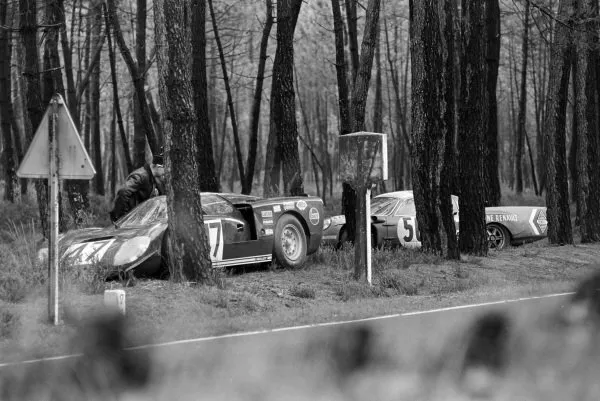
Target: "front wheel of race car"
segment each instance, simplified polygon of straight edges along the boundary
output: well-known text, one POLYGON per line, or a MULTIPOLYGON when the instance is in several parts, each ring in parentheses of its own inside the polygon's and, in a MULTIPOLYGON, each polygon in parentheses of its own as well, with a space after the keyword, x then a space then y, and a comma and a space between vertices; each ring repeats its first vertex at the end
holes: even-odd
POLYGON ((510 237, 508 230, 504 227, 500 225, 491 223, 487 225, 486 230, 487 228, 488 246, 489 248, 499 250, 503 249, 509 245, 510 237))
POLYGON ((286 214, 281 217, 278 222, 275 230, 274 243, 274 252, 277 260, 283 267, 294 268, 301 266, 306 261, 307 255, 307 239, 303 227, 296 217, 286 214))

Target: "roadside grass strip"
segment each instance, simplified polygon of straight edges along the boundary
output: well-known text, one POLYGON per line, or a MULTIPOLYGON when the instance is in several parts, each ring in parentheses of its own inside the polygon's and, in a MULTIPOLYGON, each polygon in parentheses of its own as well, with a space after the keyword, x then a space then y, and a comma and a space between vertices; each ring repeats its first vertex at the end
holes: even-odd
MULTIPOLYGON (((479 303, 462 305, 419 311, 408 312, 351 320, 337 321, 269 329, 235 333, 172 341, 128 347, 123 349, 127 351, 132 351, 176 346, 241 337, 261 335, 317 328, 356 324, 381 320, 410 317, 429 314, 455 311, 459 310, 493 306, 568 296, 574 294, 574 292, 564 292, 537 296, 533 296, 479 303)), ((72 354, 18 361, 0 363, 0 368, 4 368, 46 362, 53 362, 76 358, 83 356, 81 353, 72 354)))

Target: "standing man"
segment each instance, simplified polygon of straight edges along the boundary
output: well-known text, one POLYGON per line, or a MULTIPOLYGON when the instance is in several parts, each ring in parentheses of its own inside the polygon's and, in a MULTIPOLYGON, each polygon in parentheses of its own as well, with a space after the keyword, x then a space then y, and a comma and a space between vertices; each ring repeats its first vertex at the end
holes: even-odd
POLYGON ((154 156, 151 164, 146 163, 144 166, 133 171, 127 178, 125 186, 118 190, 113 209, 110 213, 111 220, 115 222, 130 211, 139 204, 152 197, 165 194, 164 183, 164 160, 162 151, 159 155, 154 156))

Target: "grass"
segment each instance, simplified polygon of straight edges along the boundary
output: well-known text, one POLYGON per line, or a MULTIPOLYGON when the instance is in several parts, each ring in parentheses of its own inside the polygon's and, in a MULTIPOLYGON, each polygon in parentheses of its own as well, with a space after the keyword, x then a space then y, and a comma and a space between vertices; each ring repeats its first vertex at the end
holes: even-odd
MULTIPOLYGON (((440 256, 407 249, 386 249, 373 251, 373 282, 371 286, 354 280, 354 253, 351 247, 338 251, 322 247, 302 269, 246 269, 243 274, 232 273, 221 278, 219 286, 209 287, 154 280, 139 280, 135 287, 127 288, 128 337, 115 342, 136 344, 314 323, 351 319, 570 290, 574 282, 597 270, 600 245, 554 246, 541 242, 493 253, 486 258, 463 256, 461 261, 446 261, 440 256)), ((398 340, 396 332, 385 345, 356 329, 303 339, 292 352, 283 343, 271 343, 265 348, 242 345, 232 350, 225 344, 211 343, 199 360, 184 355, 173 365, 143 363, 144 369, 155 368, 155 379, 132 389, 117 380, 111 387, 118 393, 122 387, 143 399, 161 399, 176 388, 178 394, 197 394, 199 383, 206 383, 202 394, 208 399, 271 399, 293 393, 296 398, 349 399, 435 399, 436 394, 424 398, 419 383, 433 383, 449 392, 437 394, 437 399, 457 399, 461 389, 445 377, 421 375, 415 363, 444 348, 459 349, 459 344, 442 331, 402 337, 403 349, 410 348, 409 357, 396 351, 398 340), (360 344, 371 344, 376 351, 388 355, 381 357, 369 356, 365 361, 354 362, 347 356, 361 353, 360 344), (243 358, 253 361, 252 371, 239 372, 243 358), (293 379, 281 381, 275 390, 271 383, 284 374, 293 379)), ((92 318, 102 311, 102 291, 108 287, 120 288, 121 282, 105 283, 102 266, 83 272, 63 265, 63 326, 55 327, 46 324, 46 267, 35 263, 39 232, 26 210, 20 215, 16 209, 0 231, 0 362, 28 357, 85 351, 85 365, 72 360, 54 369, 11 371, 9 379, 0 370, 0 384, 26 382, 41 386, 72 386, 70 375, 85 366, 87 384, 103 378, 99 372, 118 372, 121 367, 98 355, 122 355, 104 349, 101 333, 105 330, 92 318), (85 329, 90 323, 94 330, 85 329)), ((545 355, 528 356, 530 360, 516 359, 517 370, 509 376, 518 384, 543 388, 539 378, 529 383, 518 375, 533 371, 539 361, 548 365, 566 359, 562 349, 573 350, 574 345, 558 335, 551 337, 537 321, 538 313, 528 312, 519 321, 539 324, 531 329, 546 345, 525 344, 545 355)), ((569 386, 553 395, 549 390, 542 399, 567 399, 569 386)), ((597 371, 596 363, 575 366, 579 371, 597 371)), ((104 218, 90 216, 90 225, 104 218)), ((523 331, 516 331, 516 340, 522 341, 523 331)), ((585 341, 578 352, 588 351, 585 341)), ((87 392, 78 398, 91 399, 87 392)), ((582 386, 583 379, 571 384, 582 386)), ((110 398, 105 393, 97 398, 110 398)))

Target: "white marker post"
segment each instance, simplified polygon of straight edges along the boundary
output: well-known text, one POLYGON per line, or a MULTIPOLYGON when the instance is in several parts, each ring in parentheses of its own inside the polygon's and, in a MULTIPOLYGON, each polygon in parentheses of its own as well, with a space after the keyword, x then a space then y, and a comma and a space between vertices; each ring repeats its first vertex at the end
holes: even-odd
POLYGON ((355 276, 357 280, 363 278, 370 284, 372 283, 371 254, 371 224, 370 203, 371 189, 373 184, 387 179, 387 138, 386 134, 359 132, 340 136, 340 179, 353 187, 356 192, 356 199, 355 220, 356 224, 355 237, 355 276))
POLYGON ((60 94, 55 94, 52 98, 51 102, 19 167, 16 175, 20 178, 27 178, 48 179, 49 188, 48 211, 49 216, 48 251, 48 314, 50 322, 57 326, 60 322, 59 311, 59 265, 60 259, 58 242, 59 222, 59 195, 61 179, 91 179, 95 175, 95 171, 67 108, 60 94))
POLYGON ((59 279, 58 275, 59 269, 58 243, 59 223, 59 163, 57 130, 58 112, 58 99, 56 95, 52 98, 49 111, 48 126, 49 166, 49 173, 48 182, 50 195, 48 201, 49 224, 48 253, 48 274, 49 272, 48 289, 48 312, 49 320, 55 325, 59 325, 59 279))

